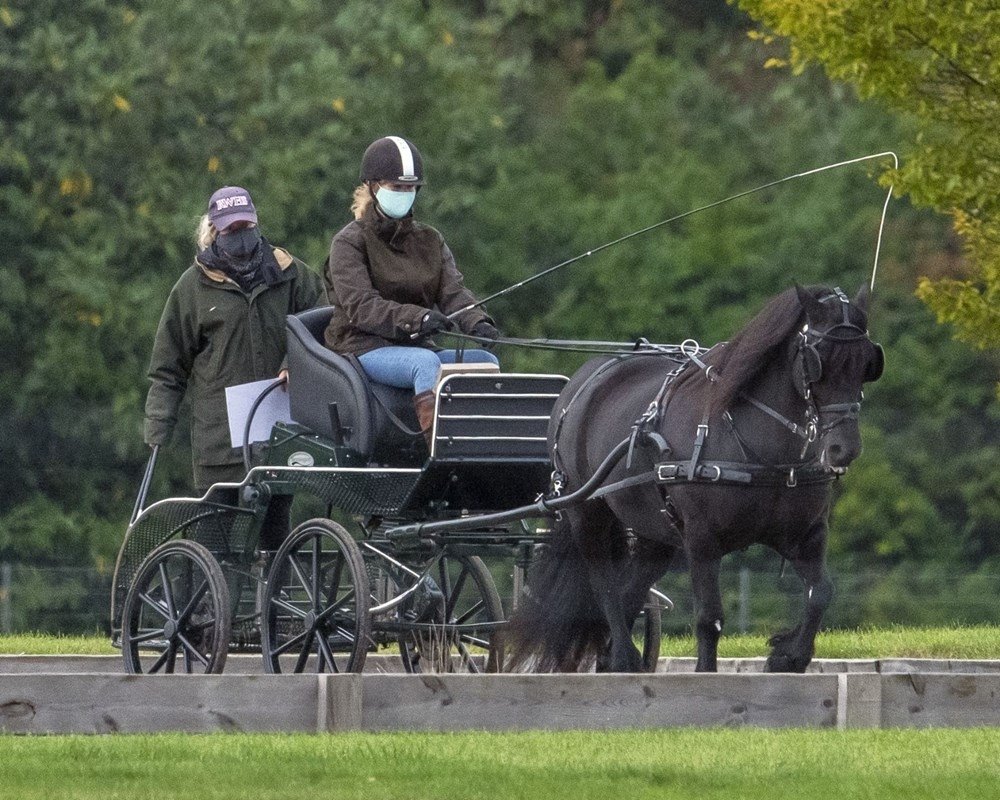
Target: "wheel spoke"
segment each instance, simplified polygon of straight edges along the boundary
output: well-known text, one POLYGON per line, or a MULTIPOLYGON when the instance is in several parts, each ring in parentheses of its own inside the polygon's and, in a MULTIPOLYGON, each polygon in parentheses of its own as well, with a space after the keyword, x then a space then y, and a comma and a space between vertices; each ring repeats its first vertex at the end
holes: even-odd
POLYGON ((178 638, 182 644, 185 650, 185 657, 187 657, 189 653, 193 655, 207 668, 209 665, 209 660, 200 652, 194 646, 183 634, 178 633, 178 638))
POLYGON ((158 613, 165 619, 170 620, 169 610, 164 608, 164 604, 159 601, 153 600, 148 594, 139 592, 139 596, 143 603, 149 606, 158 613))
POLYGON ((337 603, 328 607, 317 616, 317 621, 326 621, 337 612, 343 612, 349 614, 354 614, 348 603, 354 600, 355 594, 353 590, 348 593, 337 603))
POLYGON ((294 668, 294 672, 299 673, 303 671, 310 654, 315 634, 315 630, 310 630, 303 645, 303 647, 299 655, 294 668))
POLYGON ((296 559, 295 553, 289 553, 288 559, 293 571, 304 589, 311 605, 314 605, 314 597, 309 585, 308 581, 296 559))
POLYGON ((489 640, 480 638, 470 635, 460 635, 459 641, 473 646, 488 649, 492 646, 489 640))
POLYGON ((457 624, 463 624, 475 615, 483 608, 485 604, 483 600, 480 600, 468 610, 460 617, 453 621, 457 624))
POLYGON ((336 599, 337 593, 339 589, 342 570, 344 561, 342 552, 338 551, 336 560, 331 577, 329 590, 327 596, 327 602, 333 604, 336 599))
POLYGON ((340 626, 337 626, 335 630, 336 634, 344 638, 351 643, 355 642, 356 638, 353 631, 347 629, 340 626))
POLYGON ((288 602, 277 597, 271 597, 271 603, 276 606, 283 609, 301 619, 304 619, 308 613, 288 602))
POLYGON ((186 674, 193 674, 193 665, 190 652, 187 648, 184 648, 184 665, 186 674))
POLYGON ((272 656, 279 656, 283 654, 294 647, 306 637, 309 635, 309 631, 304 631, 268 653, 272 656))
POLYGON ((320 549, 322 540, 320 536, 316 536, 313 541, 312 557, 311 562, 311 583, 313 612, 319 612, 320 593, 319 562, 320 549))
POLYGON ((159 572, 165 600, 170 618, 176 618, 176 613, 173 597, 172 588, 167 572, 165 560, 159 562, 159 572))
POLYGON ((172 675, 175 671, 177 650, 177 646, 176 642, 172 641, 169 647, 167 661, 165 669, 165 672, 172 675))
POLYGON ((450 620, 460 597, 461 592, 469 573, 468 569, 464 564, 451 592, 445 594, 446 601, 445 616, 445 620, 450 620))
POLYGON ((135 643, 142 643, 161 637, 165 633, 164 629, 149 631, 139 635, 129 637, 130 642, 135 643))
POLYGON ((174 646, 171 641, 163 652, 151 666, 148 671, 148 674, 156 673, 162 667, 163 667, 169 657, 171 650, 174 646))
POLYGON ((178 624, 183 624, 204 596, 208 590, 209 585, 207 577, 193 594, 184 609, 177 618, 178 624))
POLYGON ((317 636, 319 648, 317 672, 322 672, 322 664, 324 659, 329 663, 332 673, 336 673, 339 671, 334 661, 333 655, 326 637, 321 631, 317 636))

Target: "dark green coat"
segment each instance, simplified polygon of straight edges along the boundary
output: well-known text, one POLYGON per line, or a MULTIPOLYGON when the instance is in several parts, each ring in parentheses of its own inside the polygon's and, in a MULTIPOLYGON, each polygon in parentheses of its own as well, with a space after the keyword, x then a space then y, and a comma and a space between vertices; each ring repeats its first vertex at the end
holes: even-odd
POLYGON ((177 422, 178 408, 186 392, 191 399, 193 461, 201 466, 237 463, 242 459, 239 449, 231 449, 224 387, 277 377, 285 356, 285 316, 327 303, 320 277, 280 247, 273 250, 281 272, 280 280, 272 286, 261 284, 247 294, 222 273, 205 267, 197 261, 183 273, 170 293, 156 333, 148 375, 152 383, 146 400, 144 439, 149 444, 166 444, 177 422))

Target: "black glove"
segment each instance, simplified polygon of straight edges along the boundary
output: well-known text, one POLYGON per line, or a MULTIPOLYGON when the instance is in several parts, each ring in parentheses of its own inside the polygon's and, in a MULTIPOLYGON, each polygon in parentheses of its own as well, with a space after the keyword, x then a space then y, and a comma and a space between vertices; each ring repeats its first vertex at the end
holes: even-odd
POLYGON ((491 342, 482 344, 485 349, 490 350, 495 346, 495 340, 499 339, 500 333, 496 327, 485 320, 481 320, 480 322, 476 323, 471 332, 473 336, 491 340, 491 342))
POLYGON ((419 331, 419 335, 426 336, 431 335, 438 332, 451 329, 455 327, 455 323, 442 313, 436 309, 432 309, 425 314, 421 320, 419 331))

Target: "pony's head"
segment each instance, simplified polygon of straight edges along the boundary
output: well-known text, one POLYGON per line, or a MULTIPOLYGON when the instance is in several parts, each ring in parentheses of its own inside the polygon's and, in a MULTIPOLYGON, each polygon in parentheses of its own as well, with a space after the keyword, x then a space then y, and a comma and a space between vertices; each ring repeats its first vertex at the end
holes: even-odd
POLYGON ((820 450, 820 463, 834 472, 841 473, 860 453, 862 448, 859 427, 863 383, 877 380, 882 374, 884 363, 883 348, 870 340, 867 329, 869 289, 863 284, 852 302, 841 289, 807 289, 796 285, 796 293, 803 312, 802 323, 790 345, 793 362, 792 376, 797 390, 806 401, 813 404, 817 412, 816 433, 820 450))

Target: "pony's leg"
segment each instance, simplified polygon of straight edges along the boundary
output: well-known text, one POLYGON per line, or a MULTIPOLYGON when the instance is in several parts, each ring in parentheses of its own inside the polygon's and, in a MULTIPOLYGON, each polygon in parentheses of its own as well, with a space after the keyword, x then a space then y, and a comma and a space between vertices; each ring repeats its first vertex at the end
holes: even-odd
POLYGON ((809 547, 802 553, 790 559, 793 566, 803 583, 805 611, 802 622, 793 629, 775 634, 770 641, 772 650, 764 669, 769 672, 804 672, 813 657, 815 640, 825 612, 833 597, 833 585, 827 572, 825 555, 826 525, 824 521, 809 540, 809 547))
POLYGON ((721 559, 694 556, 689 552, 689 567, 695 604, 697 652, 696 672, 717 672, 717 645, 723 628, 724 618, 719 581, 721 559))
POLYGON ((625 605, 626 601, 625 594, 622 589, 622 579, 627 568, 627 562, 622 558, 589 563, 589 573, 590 581, 598 607, 606 620, 610 637, 606 653, 600 655, 598 659, 598 667, 600 671, 620 672, 643 672, 643 667, 641 654, 632 640, 631 629, 634 616, 627 613, 625 605))
POLYGON ((588 509, 585 537, 580 544, 586 559, 589 582, 598 611, 606 623, 609 639, 606 650, 596 653, 598 670, 616 672, 642 672, 641 655, 631 638, 631 625, 634 620, 626 608, 626 591, 632 558, 628 551, 624 530, 607 506, 588 509))

